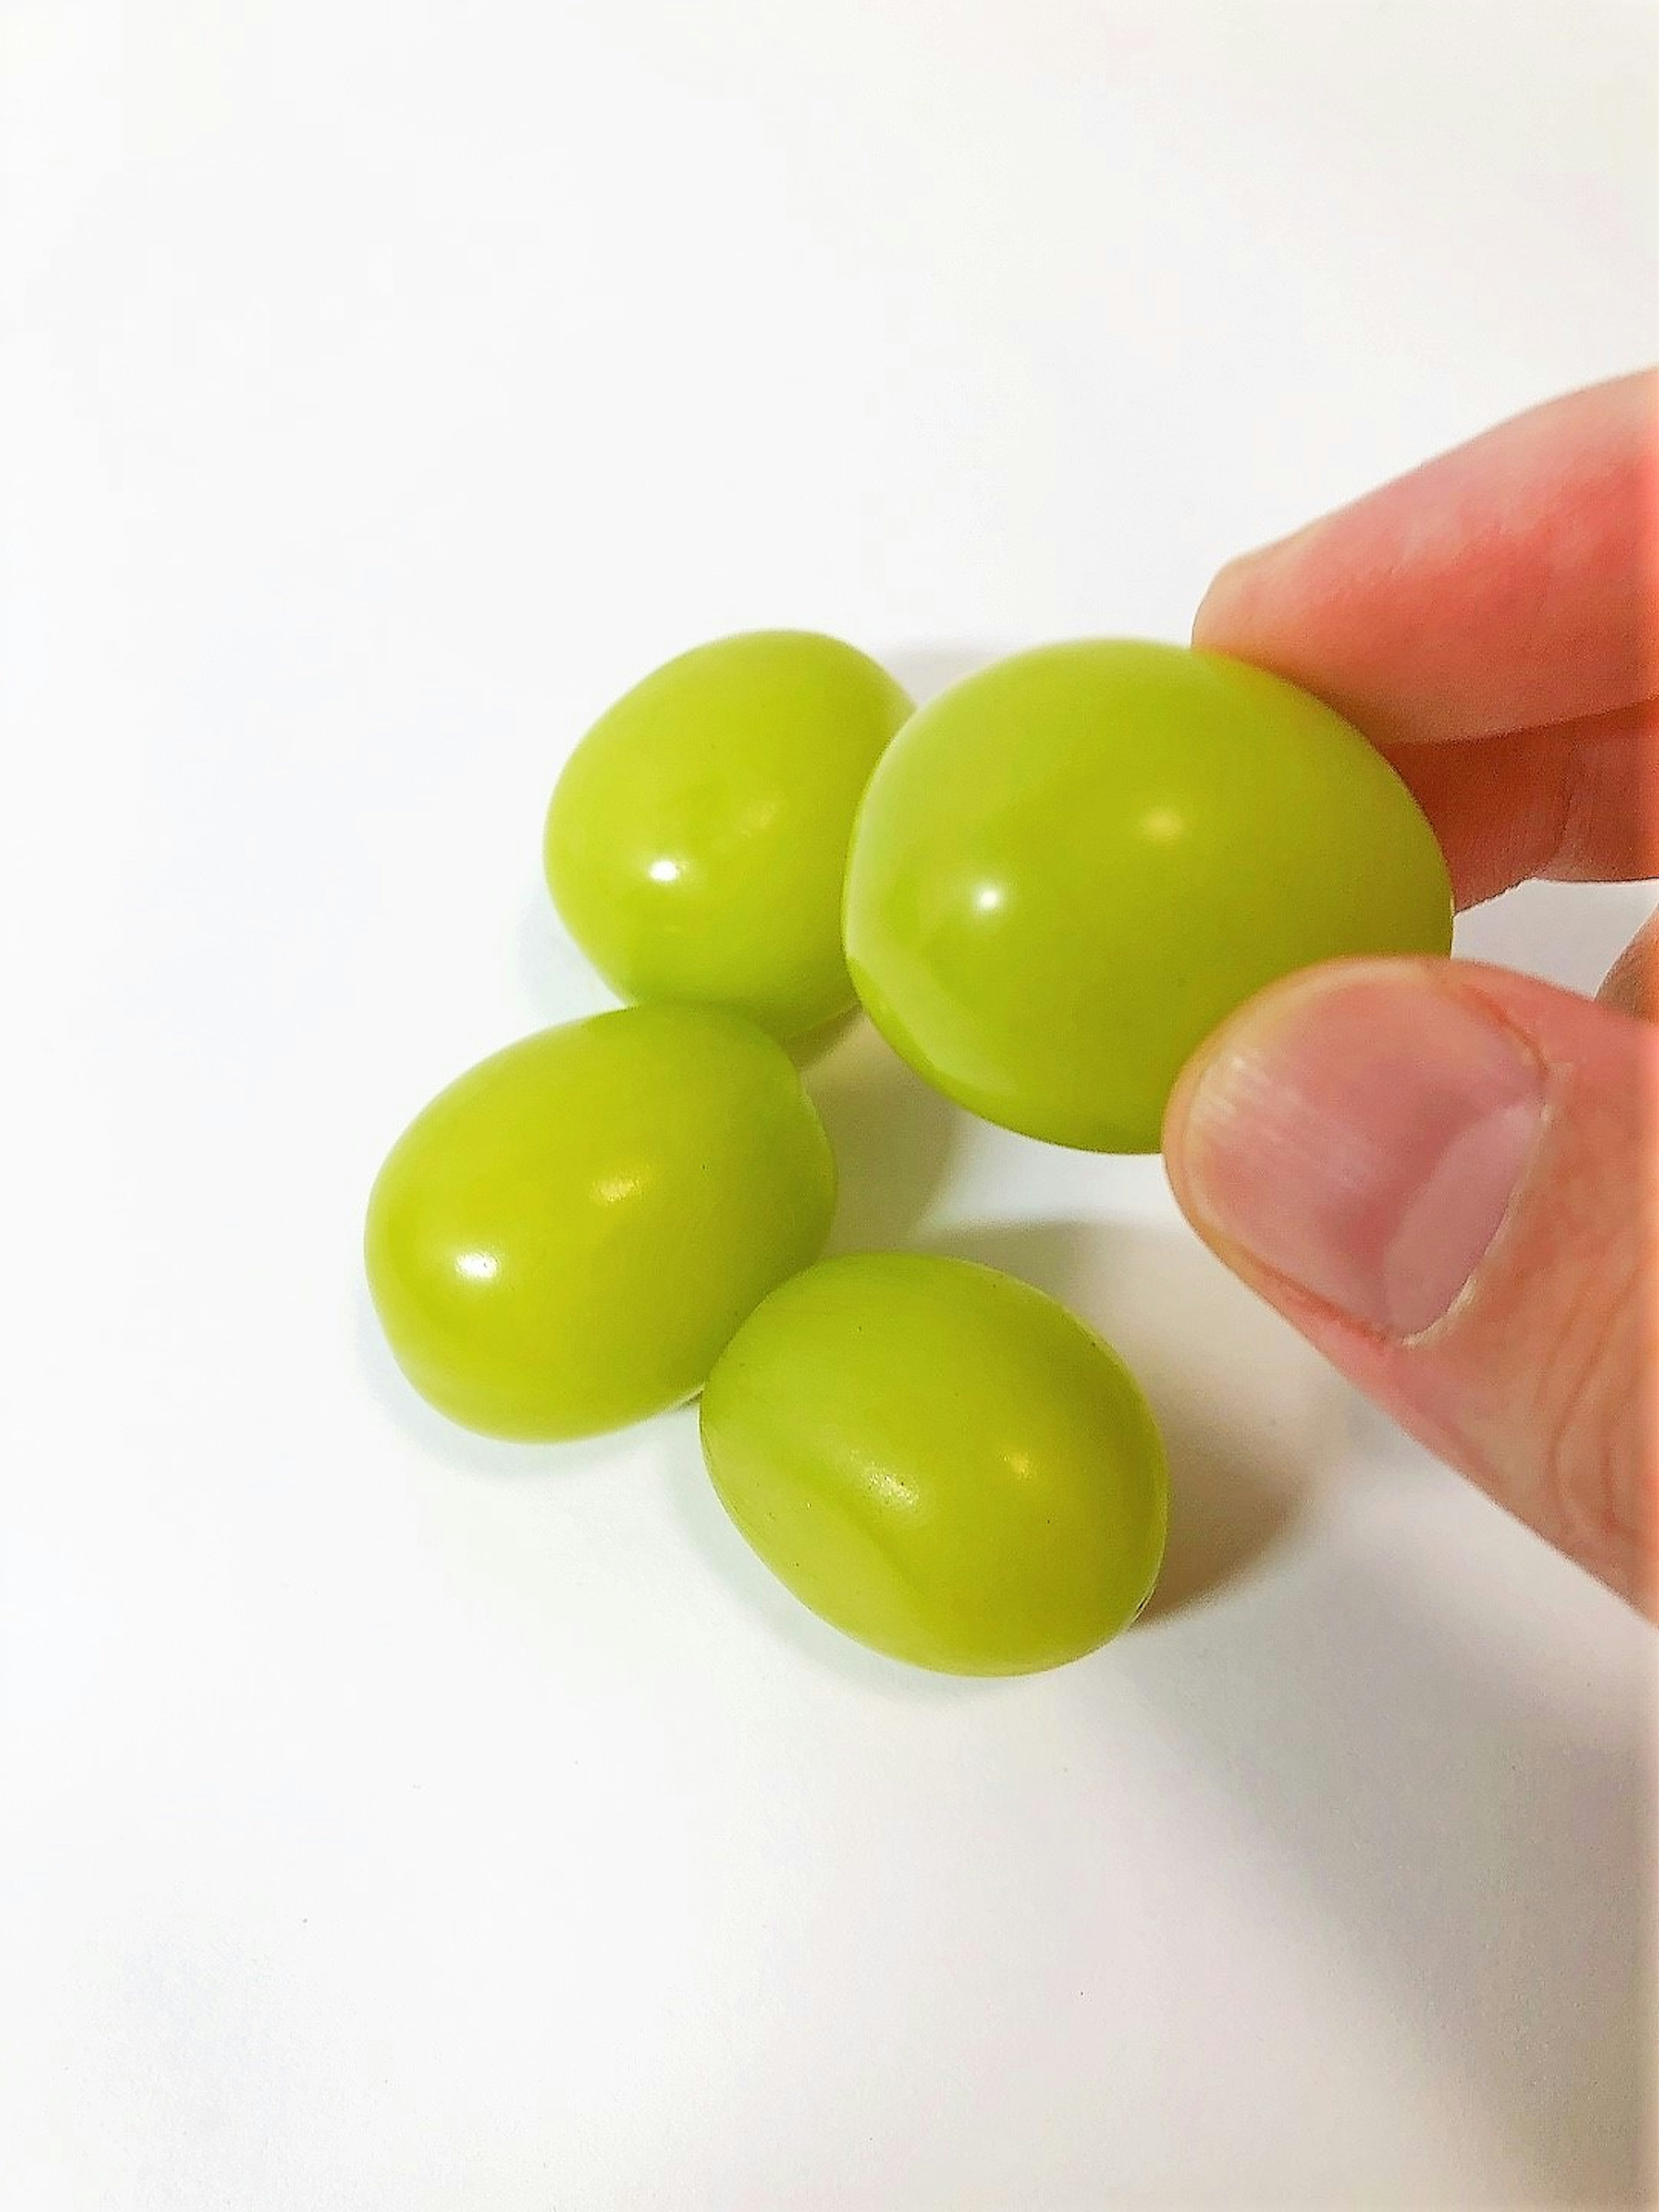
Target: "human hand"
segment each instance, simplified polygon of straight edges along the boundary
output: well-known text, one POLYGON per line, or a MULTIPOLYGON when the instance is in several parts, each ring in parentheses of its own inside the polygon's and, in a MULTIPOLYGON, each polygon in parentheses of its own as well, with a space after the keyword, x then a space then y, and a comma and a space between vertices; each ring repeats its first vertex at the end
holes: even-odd
MULTIPOLYGON (((1655 1608, 1653 1507, 1659 1464, 1659 929, 1650 921, 1592 1002, 1527 977, 1473 963, 1413 960, 1333 963, 1270 988, 1221 1028, 1184 1071, 1165 1121, 1164 1150, 1179 1201, 1205 1239, 1376 1402, 1530 1525, 1634 1602, 1655 1608)), ((1659 518, 1658 376, 1644 374, 1539 407, 1221 573, 1198 611, 1194 643, 1274 669, 1340 708, 1383 750, 1419 798, 1442 841, 1461 906, 1532 877, 1626 881, 1659 874, 1659 702, 1656 701, 1654 530, 1659 518)))

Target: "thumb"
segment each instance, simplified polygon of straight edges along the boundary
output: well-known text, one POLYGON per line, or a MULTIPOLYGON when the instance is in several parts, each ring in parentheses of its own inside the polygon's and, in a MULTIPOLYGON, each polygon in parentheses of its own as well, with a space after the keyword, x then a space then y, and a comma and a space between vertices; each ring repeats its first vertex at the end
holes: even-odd
POLYGON ((1464 963, 1403 960, 1334 963, 1273 986, 1227 1022, 1184 1071, 1166 1118, 1164 1145, 1177 1198, 1204 1238, 1378 1404, 1532 1527, 1635 1603, 1654 1605, 1651 1509, 1656 1482, 1656 1243, 1659 1242, 1659 1028, 1522 976, 1464 963))

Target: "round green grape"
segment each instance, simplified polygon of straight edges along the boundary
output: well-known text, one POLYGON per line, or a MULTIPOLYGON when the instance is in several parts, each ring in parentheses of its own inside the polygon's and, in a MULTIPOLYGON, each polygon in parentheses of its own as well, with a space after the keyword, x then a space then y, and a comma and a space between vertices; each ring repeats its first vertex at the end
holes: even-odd
POLYGON ((919 712, 888 750, 871 781, 854 830, 846 899, 846 953, 862 1001, 892 1045, 937 1087, 991 1121, 1068 1146, 1128 1152, 1156 1150, 1167 1096, 1184 1060, 1224 1016, 1275 977, 1334 956, 1448 951, 1453 907, 1445 863, 1425 817, 1388 762, 1336 713, 1282 679, 1224 657, 1148 642, 1090 641, 1030 651, 965 678, 919 712))
POLYGON ((834 1210, 835 1167, 823 1129, 785 1051, 750 1024, 716 1009, 663 1006, 610 1012, 530 1036, 473 1067, 433 1100, 392 1149, 369 1199, 364 1251, 373 1299, 395 1358, 419 1393, 459 1424, 501 1437, 552 1440, 598 1433, 653 1414, 696 1393, 729 1337, 759 1299, 819 1252, 834 1210))
POLYGON ((733 636, 689 652, 652 673, 602 716, 570 757, 553 794, 545 827, 544 862, 552 899, 571 934, 619 995, 640 1001, 671 1000, 726 1006, 787 1041, 818 1027, 855 1004, 841 942, 841 910, 848 848, 857 805, 882 750, 913 709, 909 698, 884 669, 850 646, 817 634, 780 631, 733 636))
POLYGON ((877 1253, 825 1261, 782 1285, 744 1322, 714 1366, 700 1408, 703 1453, 714 1488, 741 1534, 799 1599, 838 1628, 878 1650, 925 1668, 969 1674, 1018 1674, 1057 1666, 1091 1650, 1129 1623, 1151 1594, 1163 1555, 1168 1509, 1164 1456, 1156 1425, 1134 1379, 1113 1352, 1056 1301, 1008 1276, 960 1259, 877 1253))

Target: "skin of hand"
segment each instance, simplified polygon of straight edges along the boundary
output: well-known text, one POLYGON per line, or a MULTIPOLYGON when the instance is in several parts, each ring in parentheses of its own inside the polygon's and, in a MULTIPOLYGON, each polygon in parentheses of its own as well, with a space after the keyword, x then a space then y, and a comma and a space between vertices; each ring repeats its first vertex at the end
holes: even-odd
MULTIPOLYGON (((1178 1200, 1204 1239, 1380 1406, 1506 1507, 1635 1604, 1656 1610, 1655 1505, 1659 1461, 1659 933, 1650 922, 1593 1002, 1524 976, 1469 963, 1412 959, 1331 963, 1271 987, 1223 1026, 1182 1073, 1164 1123, 1164 1154, 1178 1200)), ((1572 394, 1522 415, 1219 574, 1198 611, 1194 643, 1273 669, 1344 711, 1391 759, 1435 825, 1463 907, 1530 878, 1632 881, 1659 874, 1659 676, 1656 667, 1656 526, 1659 522, 1659 374, 1644 374, 1572 394)))

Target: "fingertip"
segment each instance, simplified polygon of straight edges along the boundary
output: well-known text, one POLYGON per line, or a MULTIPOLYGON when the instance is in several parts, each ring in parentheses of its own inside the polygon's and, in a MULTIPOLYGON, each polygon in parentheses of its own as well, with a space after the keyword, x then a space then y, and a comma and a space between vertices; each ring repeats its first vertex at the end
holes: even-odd
POLYGON ((1223 568, 1210 586, 1192 626, 1194 644, 1259 663, 1325 697, 1376 739, 1445 741, 1532 729, 1611 714, 1650 695, 1654 679, 1649 553, 1659 468, 1652 436, 1656 384, 1650 374, 1566 396, 1515 417, 1223 568))
POLYGON ((1193 1124, 1194 1103, 1208 1074, 1226 1052, 1242 1025, 1250 1023, 1262 1003, 1284 988, 1284 981, 1267 987, 1224 1018, 1188 1058, 1177 1076, 1165 1104, 1160 1135, 1160 1150, 1173 1195, 1190 1225, 1209 1243, 1216 1242, 1199 1200, 1193 1169, 1193 1124))
POLYGON ((1317 526, 1310 525, 1235 556, 1217 571, 1200 601, 1193 621, 1190 640, 1195 649, 1220 652, 1248 659, 1257 626, 1253 617, 1266 586, 1269 591, 1279 557, 1305 539, 1317 526))
POLYGON ((1225 651, 1231 628, 1231 618, 1241 580, 1258 556, 1254 551, 1234 557, 1216 573, 1200 599, 1191 624, 1190 642, 1196 650, 1225 651))
POLYGON ((1507 1507, 1636 1604, 1654 1602, 1655 1401, 1652 1100, 1659 1095, 1659 1036, 1650 1026, 1538 981, 1472 963, 1408 960, 1333 963, 1275 984, 1228 1020, 1182 1072, 1165 1114, 1164 1151, 1176 1199, 1204 1241, 1383 1408, 1507 1507))
POLYGON ((1659 1022, 1659 917, 1651 917, 1610 969, 1596 996, 1601 1003, 1649 1022, 1659 1022))

